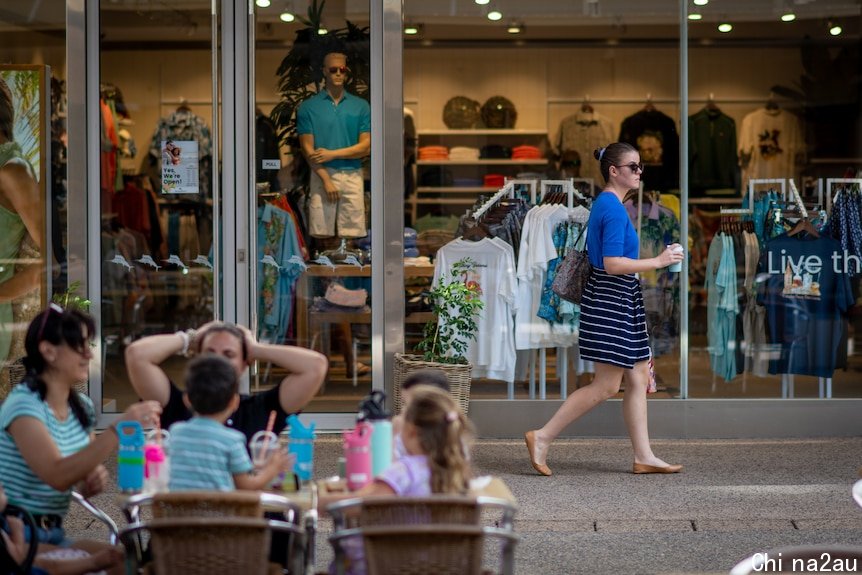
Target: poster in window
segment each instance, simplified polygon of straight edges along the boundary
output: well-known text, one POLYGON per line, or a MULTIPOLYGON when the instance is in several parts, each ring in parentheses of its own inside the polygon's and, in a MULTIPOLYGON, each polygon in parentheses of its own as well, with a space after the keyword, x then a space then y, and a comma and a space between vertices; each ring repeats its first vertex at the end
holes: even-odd
POLYGON ((199 182, 198 143, 194 141, 161 140, 162 194, 197 194, 199 190, 199 182))
POLYGON ((0 400, 8 390, 10 367, 24 355, 23 342, 28 324, 45 305, 47 273, 46 254, 51 255, 46 240, 46 199, 49 194, 47 172, 50 135, 47 131, 47 116, 50 109, 49 68, 41 65, 0 65, 0 303, 0 400))

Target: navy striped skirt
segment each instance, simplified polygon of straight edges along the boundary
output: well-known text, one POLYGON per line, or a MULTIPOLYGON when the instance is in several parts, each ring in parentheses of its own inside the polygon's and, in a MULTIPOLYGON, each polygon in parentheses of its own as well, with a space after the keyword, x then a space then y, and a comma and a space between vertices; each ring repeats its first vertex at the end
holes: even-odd
POLYGON ((603 270, 594 268, 584 290, 581 303, 579 330, 579 345, 581 358, 630 369, 637 363, 648 359, 650 354, 643 299, 639 280, 634 274, 620 275, 612 275, 603 270))

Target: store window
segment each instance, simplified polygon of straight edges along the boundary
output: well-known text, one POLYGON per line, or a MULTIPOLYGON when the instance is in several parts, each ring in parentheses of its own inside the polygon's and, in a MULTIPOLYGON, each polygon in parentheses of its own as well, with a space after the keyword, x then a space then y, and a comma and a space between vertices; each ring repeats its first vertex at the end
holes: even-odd
POLYGON ((711 4, 689 7, 689 231, 690 339, 689 396, 700 398, 792 398, 861 397, 860 356, 855 344, 860 323, 856 302, 860 289, 859 228, 859 178, 862 167, 862 95, 848 78, 860 67, 859 36, 859 2, 809 3, 778 4, 762 1, 730 8, 711 4))
MULTIPOLYGON (((214 201, 219 153, 214 131, 213 85, 218 76, 212 65, 211 1, 185 2, 181 9, 104 1, 100 3, 99 86, 100 139, 99 182, 101 297, 100 305, 103 365, 102 404, 104 412, 122 411, 137 398, 128 380, 124 354, 127 345, 143 337, 198 327, 215 318, 213 266, 214 201)), ((160 364, 172 381, 181 382, 186 359, 173 355, 160 364)))
MULTIPOLYGON (((470 393, 472 399, 527 398, 556 399, 591 381, 593 366, 579 357, 577 342, 578 309, 554 296, 550 287, 560 255, 583 244, 582 232, 591 200, 604 184, 593 151, 621 138, 637 146, 647 167, 643 177, 649 191, 627 197, 627 209, 641 236, 641 257, 651 257, 680 238, 679 132, 680 112, 679 4, 673 1, 518 4, 460 2, 443 16, 424 2, 407 0, 404 5, 404 92, 406 125, 416 124, 416 152, 405 192, 405 242, 413 241, 415 256, 428 258, 419 266, 404 265, 408 296, 405 336, 407 350, 421 338, 421 314, 429 309, 421 294, 431 279, 410 271, 425 266, 447 274, 453 263, 468 255, 478 262, 485 306, 478 336, 467 355, 474 365, 470 393)), ((641 275, 659 398, 680 396, 680 274, 661 270, 641 275)))
POLYGON ((0 18, 0 171, 0 269, 0 402, 23 375, 24 339, 29 322, 41 310, 52 294, 64 292, 68 289, 67 262, 68 227, 66 220, 66 207, 71 199, 66 184, 66 13, 62 3, 48 3, 33 7, 26 3, 16 3, 5 8, 0 18))
MULTIPOLYGON (((329 372, 321 391, 304 411, 309 412, 355 412, 360 399, 371 391, 371 173, 370 168, 371 116, 370 6, 364 2, 316 2, 258 3, 255 11, 254 90, 253 94, 255 142, 252 152, 255 186, 250 226, 256 245, 255 289, 252 298, 258 338, 263 341, 313 348, 329 357, 329 372)), ((273 366, 261 366, 253 385, 264 389, 287 375, 273 366)))

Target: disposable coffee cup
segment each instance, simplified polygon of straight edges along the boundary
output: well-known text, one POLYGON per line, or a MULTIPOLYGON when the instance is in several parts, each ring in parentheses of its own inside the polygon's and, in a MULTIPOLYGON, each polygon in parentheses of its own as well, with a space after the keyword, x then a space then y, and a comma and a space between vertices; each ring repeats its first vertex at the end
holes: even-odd
MULTIPOLYGON (((675 263, 671 264, 668 268, 670 272, 679 273, 682 269, 682 261, 675 263)), ((675 253, 683 253, 684 251, 683 246, 678 246, 672 251, 675 253)))

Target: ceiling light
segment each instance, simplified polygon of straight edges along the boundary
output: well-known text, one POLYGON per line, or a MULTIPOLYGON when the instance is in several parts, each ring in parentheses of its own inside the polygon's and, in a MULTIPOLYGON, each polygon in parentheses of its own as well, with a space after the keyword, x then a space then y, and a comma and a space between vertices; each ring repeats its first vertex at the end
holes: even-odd
POLYGON ((489 4, 490 0, 474 0, 474 2, 478 5, 485 5, 489 4))
POLYGON ((493 21, 497 21, 501 20, 503 16, 502 13, 496 10, 493 10, 486 15, 488 19, 493 21))
POLYGON ((328 30, 325 27, 321 26, 318 30, 318 35, 324 35, 328 34, 328 30))
POLYGON ((294 21, 295 19, 295 15, 290 12, 286 10, 279 15, 280 20, 286 23, 289 23, 294 21))
POLYGON ((730 32, 733 28, 733 26, 729 23, 722 23, 718 25, 718 31, 723 32, 721 33, 726 33, 730 32))
POLYGON ((270 6, 272 1, 268 0, 256 0, 255 3, 258 7, 262 8, 266 8, 270 6))
POLYGON ((709 0, 693 0, 694 5, 700 6, 704 6, 707 5, 709 0))
POLYGON ((516 22, 512 22, 514 23, 509 24, 507 28, 507 32, 510 34, 519 34, 523 32, 523 25, 520 24, 516 22))
POLYGON ((834 25, 830 23, 829 30, 830 35, 835 36, 837 36, 841 34, 843 30, 841 26, 836 24, 837 25, 834 25))
POLYGON ((702 14, 696 13, 691 13, 687 15, 689 20, 697 21, 702 19, 703 18, 702 14))
POLYGON ((781 16, 781 20, 784 22, 790 22, 795 21, 796 17, 795 13, 791 12, 787 12, 781 16))
POLYGON ((417 35, 419 32, 419 28, 417 25, 411 24, 406 24, 404 28, 404 34, 407 35, 417 35))

